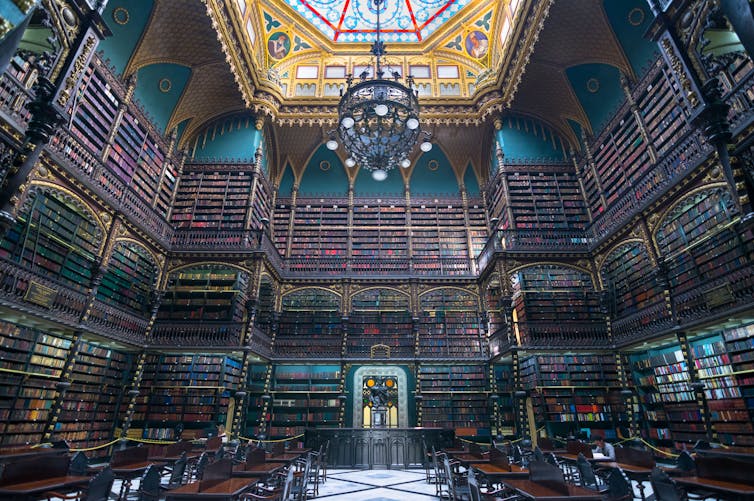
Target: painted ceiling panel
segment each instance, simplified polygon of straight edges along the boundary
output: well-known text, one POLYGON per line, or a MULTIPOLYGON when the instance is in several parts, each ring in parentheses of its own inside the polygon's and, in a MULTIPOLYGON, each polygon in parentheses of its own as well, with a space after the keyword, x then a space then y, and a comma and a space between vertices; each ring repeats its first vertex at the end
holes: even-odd
MULTIPOLYGON (((348 43, 359 42, 368 42, 373 40, 377 22, 377 10, 373 0, 284 0, 329 39, 338 42, 348 43)), ((471 0, 396 0, 384 2, 380 7, 380 19, 382 38, 389 42, 421 42, 467 5, 471 3, 471 0)))

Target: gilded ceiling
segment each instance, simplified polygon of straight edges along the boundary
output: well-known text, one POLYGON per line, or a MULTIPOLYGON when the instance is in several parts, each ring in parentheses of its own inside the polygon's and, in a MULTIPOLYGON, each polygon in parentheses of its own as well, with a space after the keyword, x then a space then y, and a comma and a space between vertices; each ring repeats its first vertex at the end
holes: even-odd
MULTIPOLYGON (((387 0, 384 21, 388 69, 415 78, 420 100, 423 127, 430 129, 459 176, 470 163, 483 179, 490 148, 469 148, 490 141, 492 120, 506 110, 538 118, 552 125, 577 148, 576 136, 568 121, 579 123, 590 133, 588 117, 567 78, 566 70, 575 64, 600 63, 615 67, 630 78, 633 72, 606 16, 602 0, 387 0)), ((375 14, 366 0, 154 0, 152 11, 126 67, 125 77, 151 64, 170 63, 188 66, 192 73, 168 123, 168 130, 186 123, 181 140, 183 147, 212 120, 249 111, 264 118, 276 157, 297 165, 303 163, 336 123, 340 89, 347 75, 371 69, 373 62, 368 51, 374 31, 375 14), (301 127, 312 130, 304 135, 301 127)))

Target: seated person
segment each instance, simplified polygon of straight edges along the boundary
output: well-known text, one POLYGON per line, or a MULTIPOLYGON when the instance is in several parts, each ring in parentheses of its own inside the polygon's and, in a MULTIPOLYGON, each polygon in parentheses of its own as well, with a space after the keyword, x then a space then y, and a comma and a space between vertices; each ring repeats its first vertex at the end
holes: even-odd
POLYGON ((616 457, 615 452, 613 445, 608 442, 605 442, 604 437, 600 436, 595 436, 595 447, 593 447, 593 452, 595 459, 608 459, 614 462, 616 457))

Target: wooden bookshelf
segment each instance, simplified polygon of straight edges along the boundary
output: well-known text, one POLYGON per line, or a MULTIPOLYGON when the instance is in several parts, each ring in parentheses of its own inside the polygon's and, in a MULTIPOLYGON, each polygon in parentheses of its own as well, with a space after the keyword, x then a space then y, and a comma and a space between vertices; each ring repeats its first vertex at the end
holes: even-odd
POLYGON ((265 403, 261 397, 269 390, 271 382, 272 366, 267 364, 255 363, 249 365, 247 376, 246 387, 249 393, 247 400, 247 406, 245 410, 245 437, 252 437, 256 435, 262 427, 266 425, 269 412, 265 413, 265 403))
POLYGON ((421 307, 417 356, 428 358, 476 358, 485 356, 485 347, 481 339, 479 313, 479 304, 477 296, 457 289, 438 289, 424 294, 420 297, 421 307))
POLYGON ((191 436, 208 431, 213 432, 217 424, 225 424, 231 391, 240 388, 241 362, 239 356, 222 354, 152 354, 147 357, 135 413, 133 426, 143 430, 143 438, 156 439, 175 439, 175 428, 181 423, 184 427, 186 436, 191 436))
POLYGON ((91 281, 93 264, 99 252, 98 244, 103 237, 102 231, 95 223, 93 217, 64 199, 64 194, 54 191, 44 193, 36 192, 29 194, 32 198, 29 211, 21 213, 15 226, 11 228, 0 244, 0 255, 27 267, 37 270, 48 277, 59 281, 67 286, 81 291, 86 290, 91 281))
MULTIPOLYGON (((348 251, 348 204, 324 204, 321 200, 300 199, 297 204, 294 220, 294 228, 295 236, 291 245, 291 257, 322 258, 346 258, 348 251)), ((284 226, 287 230, 287 220, 284 226)))
POLYGON ((567 436, 587 429, 598 432, 607 438, 615 438, 617 434, 616 429, 628 420, 626 409, 619 395, 619 383, 615 356, 611 354, 581 354, 577 355, 537 355, 522 359, 520 371, 523 388, 531 390, 537 423, 547 427, 549 436, 567 436))
MULTIPOLYGON (((81 341, 71 372, 71 385, 66 391, 61 404, 61 411, 52 436, 52 440, 65 440, 75 448, 84 448, 93 447, 108 442, 114 438, 115 426, 122 421, 125 412, 123 398, 124 390, 132 376, 132 358, 129 353, 113 349, 91 341, 81 341)), ((99 457, 107 455, 109 449, 98 449, 87 453, 91 457, 99 457)))
POLYGON ((90 64, 85 70, 78 92, 80 97, 74 110, 74 114, 70 129, 71 133, 76 137, 78 141, 97 157, 101 156, 108 141, 109 135, 121 104, 121 99, 116 94, 103 73, 106 69, 90 64))
POLYGON ((590 275, 578 269, 555 265, 534 265, 521 270, 513 276, 513 301, 516 317, 515 330, 521 344, 542 345, 566 345, 571 346, 589 343, 596 345, 604 343, 607 337, 606 327, 599 294, 594 291, 590 275))
POLYGON ((509 194, 509 202, 515 221, 514 228, 525 230, 536 229, 547 230, 584 229, 588 221, 584 199, 581 193, 577 178, 572 166, 564 165, 557 168, 530 166, 525 170, 513 172, 506 171, 509 194))
POLYGON ((424 363, 419 366, 418 377, 418 384, 423 397, 421 401, 422 425, 429 427, 438 427, 455 430, 458 436, 489 436, 488 397, 486 375, 487 365, 465 365, 461 366, 433 365, 424 363))
POLYGON ((413 358, 416 350, 416 340, 413 331, 413 325, 408 296, 392 289, 382 289, 374 288, 353 295, 351 313, 349 319, 345 353, 347 357, 366 358, 371 358, 372 346, 379 345, 389 346, 390 358, 413 358))
POLYGON ((70 339, 4 321, 0 321, 0 346, 2 353, 0 360, 0 418, 1 424, 0 445, 14 445, 37 444, 41 442, 47 421, 51 415, 57 391, 57 387, 71 344, 70 339))
MULTIPOLYGON (((601 268, 602 275, 610 296, 613 318, 617 319, 631 315, 663 301, 663 289, 658 282, 655 271, 646 248, 642 242, 632 242, 620 246, 611 252, 607 257, 601 268)), ((641 321, 649 323, 656 319, 648 317, 641 321)))
POLYGON ((180 270, 169 277, 165 295, 161 303, 157 318, 161 321, 180 320, 225 321, 241 322, 243 315, 244 301, 247 288, 248 275, 235 268, 212 264, 207 264, 180 270))
POLYGON ((283 297, 281 310, 278 322, 278 328, 274 341, 274 352, 279 356, 285 358, 309 358, 313 356, 320 358, 339 358, 342 353, 342 336, 340 306, 340 297, 323 289, 311 288, 291 292, 283 297))
MULTIPOLYGON (((705 392, 708 402, 712 422, 718 438, 723 443, 730 445, 754 446, 754 431, 751 426, 754 419, 754 323, 726 329, 722 332, 722 340, 715 340, 714 344, 702 348, 704 354, 711 353, 700 365, 699 376, 707 388, 705 392)), ((700 351, 700 347, 693 347, 695 355, 700 351)))
POLYGON ((117 243, 113 249, 108 265, 97 292, 97 299, 121 307, 125 308, 138 314, 145 314, 148 310, 151 292, 158 278, 159 269, 152 255, 143 247, 133 242, 123 241, 117 243))
POLYGON ((495 387, 499 398, 498 403, 498 423, 493 423, 493 427, 499 425, 499 430, 492 430, 493 435, 514 435, 515 427, 515 418, 513 397, 514 387, 514 376, 512 364, 496 364, 492 367, 495 380, 495 387))
POLYGON ((190 166, 185 167, 176 195, 170 220, 179 228, 244 229, 245 222, 252 188, 252 174, 238 170, 221 170, 221 165, 213 172, 208 166, 198 170, 190 170, 190 166))
MULTIPOLYGON (((735 232, 728 226, 733 217, 729 204, 723 199, 728 191, 724 188, 713 188, 696 193, 686 198, 665 217, 657 233, 657 242, 668 269, 668 278, 673 291, 677 294, 689 291, 708 281, 716 279, 722 274, 727 274, 747 265, 748 260, 735 232)), ((688 304, 686 308, 695 308, 695 304, 688 304)))
POLYGON ((338 424, 339 404, 338 396, 341 390, 341 364, 329 364, 327 365, 277 365, 274 369, 272 384, 272 407, 269 433, 270 437, 285 437, 301 434, 308 427, 334 427, 338 424))
POLYGON ((643 420, 642 434, 644 438, 656 441, 663 445, 668 445, 673 441, 684 442, 694 442, 699 439, 706 439, 706 430, 702 421, 702 414, 690 385, 689 367, 677 343, 656 350, 631 356, 633 377, 639 391, 643 420))
POLYGON ((689 126, 688 121, 689 112, 685 100, 677 97, 684 94, 678 85, 672 69, 661 63, 658 70, 643 89, 637 89, 639 93, 635 99, 650 140, 660 156, 666 153, 689 126))

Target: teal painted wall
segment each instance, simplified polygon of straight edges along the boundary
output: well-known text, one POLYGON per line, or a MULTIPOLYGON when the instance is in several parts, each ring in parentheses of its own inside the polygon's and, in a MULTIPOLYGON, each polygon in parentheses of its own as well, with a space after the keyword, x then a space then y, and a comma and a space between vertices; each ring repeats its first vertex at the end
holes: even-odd
POLYGON ((192 147, 193 158, 200 160, 219 160, 240 161, 253 163, 256 151, 262 140, 262 133, 255 128, 254 120, 250 117, 222 120, 205 129, 197 138, 192 147))
POLYGON ((456 176, 447 158, 442 149, 435 145, 431 151, 424 153, 416 160, 415 165, 410 178, 410 189, 411 193, 417 195, 421 194, 444 195, 458 195, 460 190, 456 176))
POLYGON ((585 64, 568 68, 566 72, 574 91, 589 119, 595 136, 599 134, 620 105, 625 101, 625 95, 620 84, 620 71, 615 67, 603 64, 585 64))
POLYGON ((315 152, 307 165, 302 177, 299 187, 299 195, 302 196, 328 194, 347 196, 348 192, 349 182, 347 174, 343 165, 336 153, 327 149, 323 143, 315 152))
MULTIPOLYGON (((504 117, 501 130, 496 131, 495 139, 501 146, 504 153, 504 161, 520 162, 541 160, 556 161, 564 161, 566 158, 564 146, 565 142, 548 126, 536 120, 522 117, 504 117)), ((497 167, 497 161, 495 155, 496 147, 494 143, 491 153, 491 169, 493 173, 497 167)))
POLYGON ((480 190, 479 183, 475 174, 472 166, 469 164, 466 169, 464 176, 464 185, 468 196, 477 196, 480 194, 480 190))
POLYGON ((388 172, 388 178, 383 181, 375 181, 372 177, 370 172, 363 169, 360 169, 357 175, 354 186, 354 196, 361 196, 385 195, 394 196, 404 196, 404 182, 400 170, 400 166, 388 172))
POLYGON ((646 0, 604 0, 603 4, 609 20, 616 35, 637 76, 641 76, 649 69, 650 65, 659 55, 659 48, 656 43, 643 37, 653 18, 646 0))
POLYGON ((295 180, 294 175, 292 169, 289 164, 286 164, 279 186, 278 192, 279 196, 284 197, 289 197, 292 192, 295 180))
MULTIPOLYGON (((105 56, 116 69, 117 73, 122 75, 150 16, 155 0, 110 0, 103 13, 103 18, 113 32, 113 36, 100 42, 98 49, 103 51, 105 56), (126 24, 120 24, 115 21, 113 15, 116 9, 125 9, 128 14, 126 24)), ((124 20, 125 16, 119 19, 124 20)))
POLYGON ((137 83, 135 91, 135 98, 142 106, 158 130, 164 134, 168 123, 173 112, 191 75, 191 69, 185 66, 174 64, 156 64, 139 69, 137 76, 137 83))

